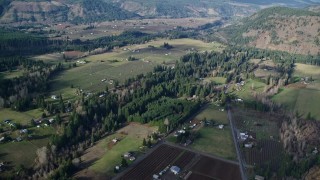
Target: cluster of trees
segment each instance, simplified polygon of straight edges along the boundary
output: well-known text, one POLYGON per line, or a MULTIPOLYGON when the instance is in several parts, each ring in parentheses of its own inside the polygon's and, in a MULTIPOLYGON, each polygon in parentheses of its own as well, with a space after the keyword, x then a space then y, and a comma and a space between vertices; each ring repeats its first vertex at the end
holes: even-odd
POLYGON ((16 77, 11 79, 5 79, 7 78, 0 79, 0 108, 7 107, 11 107, 16 110, 20 111, 25 110, 32 107, 37 104, 33 103, 34 98, 38 98, 37 99, 36 103, 42 104, 44 101, 44 97, 39 95, 46 92, 49 86, 48 82, 49 78, 62 69, 62 64, 52 65, 46 64, 41 61, 34 61, 21 57, 11 57, 9 58, 0 58, 0 72, 9 71, 19 68, 19 70, 24 72, 23 76, 16 77))
POLYGON ((39 36, 36 36, 26 33, 19 32, 17 31, 0 29, 0 56, 9 56, 20 55, 39 54, 53 51, 57 51, 61 49, 60 45, 61 46, 63 46, 64 42, 60 40, 50 40, 47 38, 39 36))
POLYGON ((53 52, 69 50, 92 51, 98 48, 103 48, 107 50, 111 50, 115 47, 120 47, 132 44, 139 44, 144 43, 162 35, 156 34, 151 35, 137 31, 126 31, 117 36, 108 36, 95 39, 91 40, 83 41, 76 39, 71 41, 67 40, 53 40, 43 36, 36 36, 29 33, 25 33, 14 31, 1 29, 0 32, 0 57, 6 57, 18 55, 32 55, 53 52))
POLYGON ((309 169, 315 166, 320 165, 320 155, 312 155, 309 157, 298 162, 291 160, 293 159, 289 155, 285 155, 279 160, 278 169, 272 169, 276 167, 272 168, 269 162, 265 163, 264 165, 258 166, 255 167, 255 172, 260 175, 264 176, 266 178, 270 178, 274 177, 273 171, 274 172, 278 172, 276 174, 277 178, 279 178, 292 177, 297 179, 301 179, 309 169))
POLYGON ((88 23, 104 21, 113 20, 121 20, 126 19, 139 18, 140 16, 139 15, 132 12, 127 11, 121 8, 116 6, 112 3, 101 0, 89 1, 91 0, 82 0, 81 4, 84 10, 84 12, 85 16, 83 18, 79 17, 73 18, 72 22, 76 24, 81 23, 88 23), (99 13, 98 17, 97 13, 99 13))

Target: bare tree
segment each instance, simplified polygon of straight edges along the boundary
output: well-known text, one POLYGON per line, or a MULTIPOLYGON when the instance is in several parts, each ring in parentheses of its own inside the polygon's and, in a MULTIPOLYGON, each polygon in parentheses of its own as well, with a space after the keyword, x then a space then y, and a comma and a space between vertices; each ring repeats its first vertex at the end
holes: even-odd
POLYGON ((167 134, 169 131, 169 127, 170 123, 168 118, 167 117, 164 121, 164 125, 168 126, 167 127, 167 134))

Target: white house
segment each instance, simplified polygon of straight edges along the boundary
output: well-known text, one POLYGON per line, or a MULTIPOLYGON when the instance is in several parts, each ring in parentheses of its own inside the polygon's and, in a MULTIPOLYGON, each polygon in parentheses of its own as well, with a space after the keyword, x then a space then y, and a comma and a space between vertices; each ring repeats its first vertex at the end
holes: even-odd
POLYGON ((180 172, 180 168, 176 166, 172 166, 170 169, 170 171, 176 175, 180 172))
POLYGON ((123 156, 126 158, 128 158, 132 156, 133 155, 129 152, 126 153, 125 152, 123 156))
POLYGON ((155 180, 159 179, 159 175, 155 174, 153 175, 153 179, 157 179, 155 180))
POLYGON ((244 144, 245 148, 252 148, 253 147, 253 143, 248 143, 244 144))
POLYGON ((116 138, 112 139, 113 144, 114 143, 117 143, 119 140, 116 138))
POLYGON ((48 120, 50 122, 48 123, 53 123, 54 121, 54 119, 52 118, 48 120))
POLYGON ((56 100, 57 99, 59 98, 55 95, 52 95, 51 98, 52 99, 56 100))
POLYGON ((244 141, 245 140, 249 137, 248 136, 246 133, 240 133, 240 139, 244 141))

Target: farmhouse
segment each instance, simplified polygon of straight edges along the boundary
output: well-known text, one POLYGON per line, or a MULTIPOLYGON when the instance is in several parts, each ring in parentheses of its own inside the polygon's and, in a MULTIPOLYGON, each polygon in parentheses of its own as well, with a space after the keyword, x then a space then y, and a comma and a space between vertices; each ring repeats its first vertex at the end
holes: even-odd
POLYGON ((28 133, 28 130, 26 129, 21 129, 20 132, 20 134, 28 133))
POLYGON ((180 168, 176 166, 172 166, 170 169, 170 171, 176 175, 180 172, 180 168))
POLYGON ((128 152, 126 152, 126 154, 125 152, 123 156, 126 158, 130 158, 132 155, 132 153, 128 152))
POLYGON ((159 175, 155 174, 153 175, 153 179, 159 179, 159 175))
POLYGON ((245 143, 244 146, 246 148, 252 148, 253 147, 253 143, 251 142, 247 143, 245 143))
POLYGON ((5 120, 4 119, 4 123, 8 124, 12 121, 11 120, 7 120, 9 119, 5 120))
POLYGON ((239 136, 240 140, 245 141, 249 136, 245 133, 240 133, 239 136))
POLYGON ((315 149, 311 152, 315 155, 318 154, 318 151, 316 146, 315 149))
POLYGON ((114 143, 116 143, 120 140, 116 138, 112 139, 113 144, 114 143))

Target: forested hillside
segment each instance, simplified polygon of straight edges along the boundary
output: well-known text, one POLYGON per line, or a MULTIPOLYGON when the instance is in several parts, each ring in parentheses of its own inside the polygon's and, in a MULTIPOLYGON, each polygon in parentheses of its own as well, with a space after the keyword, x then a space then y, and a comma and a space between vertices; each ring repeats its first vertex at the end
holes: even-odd
POLYGON ((243 20, 240 24, 228 27, 223 30, 225 37, 235 44, 244 44, 250 46, 264 49, 279 50, 297 54, 306 54, 317 55, 320 51, 320 13, 310 11, 301 9, 297 9, 281 7, 274 7, 272 8, 265 9, 243 20))
POLYGON ((167 17, 171 18, 194 17, 226 17, 230 18, 247 16, 252 14, 262 8, 272 5, 280 4, 285 6, 296 7, 304 7, 316 4, 318 2, 308 1, 298 1, 276 0, 264 2, 247 0, 237 0, 233 1, 229 0, 225 1, 221 0, 202 1, 186 0, 178 0, 174 1, 166 0, 161 1, 155 0, 146 1, 142 0, 64 0, 49 1, 43 0, 14 0, 0 0, 0 23, 11 23, 24 22, 28 23, 61 22, 86 23, 110 20, 117 20, 137 18, 141 17, 148 18, 152 18, 167 17))
POLYGON ((15 1, 3 0, 0 7, 2 17, 0 19, 0 23, 27 22, 36 22, 40 23, 49 22, 66 22, 66 21, 78 23, 87 22, 96 22, 110 20, 115 20, 128 19, 138 17, 138 15, 127 11, 116 6, 115 4, 101 0, 90 1, 86 0, 66 1, 32 1, 15 1))

